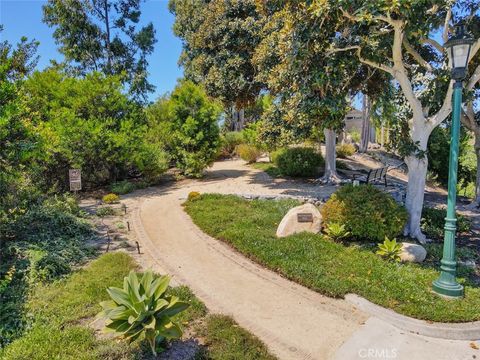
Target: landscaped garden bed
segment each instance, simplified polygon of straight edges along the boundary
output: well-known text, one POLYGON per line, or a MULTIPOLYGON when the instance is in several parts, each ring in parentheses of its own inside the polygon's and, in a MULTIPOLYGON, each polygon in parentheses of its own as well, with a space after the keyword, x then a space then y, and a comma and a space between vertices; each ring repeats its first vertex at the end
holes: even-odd
POLYGON ((441 322, 463 322, 480 320, 480 290, 469 277, 459 279, 465 287, 465 298, 455 301, 447 300, 431 292, 431 284, 438 276, 438 264, 434 269, 428 261, 424 264, 417 264, 389 262, 376 255, 371 246, 355 242, 343 243, 333 241, 320 234, 310 234, 304 233, 283 238, 276 238, 275 231, 282 218, 290 208, 300 204, 296 200, 248 200, 229 195, 206 194, 185 203, 185 209, 199 227, 208 234, 231 245, 240 252, 267 267, 282 274, 290 279, 328 296, 341 297, 348 293, 355 293, 377 304, 415 318, 441 322))
MULTIPOLYGON (((34 359, 43 359, 47 360, 55 358, 68 360, 99 359, 151 359, 152 355, 145 343, 137 341, 131 344, 116 341, 111 337, 98 337, 93 325, 96 314, 101 310, 99 302, 108 299, 106 286, 121 286, 124 278, 131 270, 135 270, 137 266, 131 257, 125 253, 118 252, 103 255, 86 267, 59 281, 50 284, 40 285, 34 290, 26 306, 31 317, 31 326, 23 335, 0 351, 0 357, 5 360, 34 359)), ((275 359, 268 352, 264 344, 255 337, 240 327, 229 317, 218 315, 208 315, 205 306, 184 286, 167 289, 170 294, 177 296, 191 305, 186 310, 176 315, 175 320, 194 337, 202 339, 196 359, 275 359)))

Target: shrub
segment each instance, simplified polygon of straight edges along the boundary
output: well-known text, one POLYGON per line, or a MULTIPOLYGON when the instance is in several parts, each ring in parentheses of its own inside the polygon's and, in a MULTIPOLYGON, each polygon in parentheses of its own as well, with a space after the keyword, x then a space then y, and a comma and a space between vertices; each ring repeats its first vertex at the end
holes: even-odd
POLYGON ((156 276, 150 271, 145 272, 139 279, 136 273, 132 271, 124 280, 123 288, 110 287, 106 290, 112 299, 99 303, 104 310, 97 316, 107 318, 106 330, 114 333, 129 341, 133 341, 139 338, 144 338, 148 343, 155 357, 158 350, 162 350, 161 343, 166 339, 180 338, 182 334, 180 327, 171 318, 189 307, 188 303, 180 301, 178 297, 166 294, 170 278, 166 276, 156 276))
MULTIPOLYGON (((422 213, 421 226, 427 237, 438 240, 442 240, 444 234, 444 230, 446 214, 446 209, 440 209, 424 207, 422 213)), ((459 214, 456 214, 457 220, 457 232, 466 232, 470 231, 471 226, 471 222, 465 217, 459 214)))
POLYGON ((136 186, 132 183, 127 181, 120 181, 122 182, 117 182, 113 183, 110 187, 110 190, 115 194, 120 195, 127 194, 135 190, 136 186))
POLYGON ((220 145, 220 138, 218 124, 217 122, 220 114, 220 106, 209 98, 204 89, 190 81, 182 81, 175 89, 172 94, 170 100, 172 103, 170 129, 172 140, 170 148, 177 167, 184 175, 194 177, 201 177, 205 168, 212 164, 218 155, 218 149, 220 145))
POLYGON ((319 171, 319 167, 323 164, 323 159, 321 155, 312 148, 304 147, 297 147, 293 148, 286 148, 278 151, 273 154, 272 159, 283 175, 295 177, 308 177, 317 175, 319 171))
POLYGON ((236 152, 240 157, 240 158, 248 163, 253 163, 257 161, 257 160, 261 155, 261 150, 254 146, 246 144, 241 144, 236 147, 236 152))
POLYGON ((197 199, 202 195, 199 192, 193 191, 188 194, 188 201, 192 201, 197 199))
POLYGON ((326 224, 333 223, 345 224, 346 228, 353 236, 363 240, 364 239, 379 241, 383 241, 385 237, 393 238, 401 233, 407 219, 407 212, 404 207, 396 203, 390 195, 383 192, 371 185, 354 186, 350 184, 342 187, 336 191, 321 209, 323 219, 326 224))
POLYGON ((102 202, 106 203, 107 204, 111 204, 120 202, 119 201, 119 196, 113 193, 110 193, 102 197, 102 202))
POLYGON ((336 153, 339 158, 346 158, 355 154, 356 150, 355 146, 353 144, 345 143, 343 144, 341 144, 336 147, 336 153))
POLYGON ((111 216, 111 215, 115 215, 115 211, 112 207, 106 206, 104 207, 98 208, 96 211, 96 215, 100 217, 111 216))
POLYGON ((326 225, 325 232, 328 237, 335 241, 344 239, 350 236, 350 232, 346 230, 345 225, 333 222, 326 225))
POLYGON ((400 255, 402 247, 402 245, 397 243, 396 239, 391 240, 386 237, 383 243, 378 244, 378 249, 376 253, 389 261, 393 261, 398 262, 400 261, 400 255))
POLYGON ((230 157, 234 155, 236 151, 236 147, 241 144, 245 142, 244 141, 243 133, 239 132, 231 131, 233 132, 228 132, 221 136, 221 141, 220 156, 223 157, 230 157))
POLYGON ((348 132, 353 142, 354 141, 356 143, 360 143, 361 138, 361 134, 360 133, 356 128, 353 128, 348 132))

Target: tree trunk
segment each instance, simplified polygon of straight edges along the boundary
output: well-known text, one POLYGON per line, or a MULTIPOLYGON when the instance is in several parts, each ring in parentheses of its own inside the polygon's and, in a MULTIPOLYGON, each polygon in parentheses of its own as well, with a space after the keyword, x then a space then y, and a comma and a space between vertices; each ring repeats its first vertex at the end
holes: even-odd
MULTIPOLYGON (((426 236, 422 233, 420 226, 420 222, 423 208, 424 196, 428 163, 428 159, 425 155, 422 159, 413 155, 405 157, 405 162, 408 168, 408 179, 406 199, 405 205, 409 214, 409 218, 406 226, 404 230, 404 235, 417 239, 420 243, 424 244, 427 240, 426 236)), ((423 118, 413 119, 413 129, 411 135, 413 142, 417 143, 419 151, 426 151, 431 129, 425 125, 425 119, 423 118)))
POLYGON ((371 133, 370 114, 370 108, 371 106, 369 97, 365 94, 363 97, 363 114, 361 134, 361 139, 359 148, 359 152, 364 153, 368 150, 368 147, 371 133))
POLYGON ((233 130, 236 131, 240 131, 243 129, 245 120, 244 115, 244 109, 242 108, 235 107, 233 113, 233 130))
POLYGON ((480 131, 476 132, 474 132, 475 140, 474 147, 476 156, 477 164, 476 178, 475 197, 473 203, 477 209, 480 205, 480 131))
POLYGON ((334 130, 330 129, 324 129, 325 141, 325 171, 324 175, 321 179, 321 183, 339 183, 341 180, 337 173, 336 168, 336 135, 334 130))
POLYGON ((426 236, 421 232, 420 223, 422 213, 424 197, 426 178, 428 162, 427 158, 421 159, 414 156, 410 156, 405 159, 405 161, 408 167, 408 179, 406 199, 405 205, 409 214, 409 218, 406 226, 404 230, 404 235, 407 236, 418 239, 420 243, 424 244, 426 241, 426 236))

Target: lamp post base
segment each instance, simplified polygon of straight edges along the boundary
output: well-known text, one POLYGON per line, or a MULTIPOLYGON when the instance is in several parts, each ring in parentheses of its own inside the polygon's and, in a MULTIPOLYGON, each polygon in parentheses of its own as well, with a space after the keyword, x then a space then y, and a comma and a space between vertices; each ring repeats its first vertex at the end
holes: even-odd
POLYGON ((464 287, 461 285, 455 282, 456 283, 448 283, 444 282, 440 279, 438 279, 433 282, 432 287, 433 291, 438 294, 440 295, 449 297, 454 298, 458 298, 463 297, 464 293, 464 287))

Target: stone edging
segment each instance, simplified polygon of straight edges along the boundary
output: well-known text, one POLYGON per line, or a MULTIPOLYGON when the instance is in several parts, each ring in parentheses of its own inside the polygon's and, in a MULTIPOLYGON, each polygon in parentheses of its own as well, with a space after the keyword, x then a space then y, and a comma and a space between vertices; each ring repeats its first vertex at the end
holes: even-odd
POLYGON ((376 317, 383 320, 400 329, 413 333, 429 337, 446 339, 451 340, 480 340, 480 321, 461 323, 447 323, 429 322, 412 318, 404 315, 399 314, 389 309, 384 308, 369 301, 355 294, 347 294, 344 299, 353 304, 359 309, 376 317))

